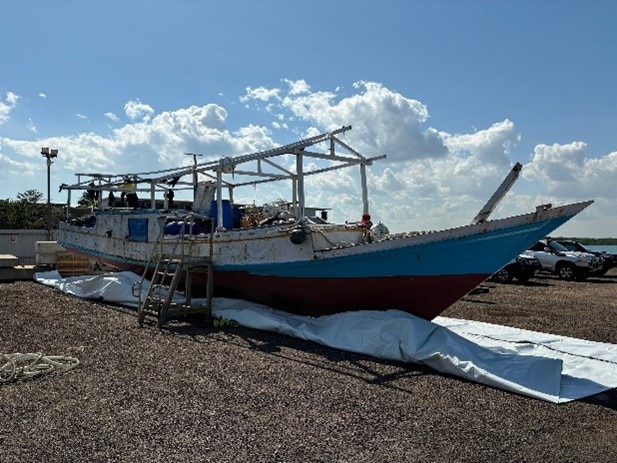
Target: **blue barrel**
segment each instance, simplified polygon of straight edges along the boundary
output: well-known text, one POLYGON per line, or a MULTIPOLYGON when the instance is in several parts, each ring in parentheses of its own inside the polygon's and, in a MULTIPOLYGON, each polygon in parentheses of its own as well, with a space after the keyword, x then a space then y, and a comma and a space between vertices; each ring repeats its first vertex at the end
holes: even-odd
POLYGON ((164 230, 164 234, 169 235, 178 235, 180 232, 181 228, 180 224, 176 221, 168 223, 167 223, 164 230))
POLYGON ((179 235, 183 227, 184 229, 184 234, 189 234, 192 230, 192 234, 199 234, 201 230, 198 223, 193 223, 192 228, 189 222, 178 221, 168 222, 165 226, 164 233, 166 235, 179 235))
MULTIPOLYGON (((233 229, 233 219, 232 206, 230 200, 222 200, 223 224, 224 229, 233 229)), ((210 213, 210 217, 213 219, 215 228, 219 227, 218 226, 218 213, 217 200, 211 202, 210 213)))

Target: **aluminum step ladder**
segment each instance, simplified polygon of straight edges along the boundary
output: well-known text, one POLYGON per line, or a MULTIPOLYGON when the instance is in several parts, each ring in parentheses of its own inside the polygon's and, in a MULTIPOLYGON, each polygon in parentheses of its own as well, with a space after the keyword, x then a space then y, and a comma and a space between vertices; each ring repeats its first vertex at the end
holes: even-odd
POLYGON ((147 317, 155 320, 158 328, 162 327, 169 318, 196 313, 205 314, 210 319, 213 281, 212 246, 213 232, 210 233, 210 243, 208 256, 195 257, 192 255, 194 239, 192 232, 195 218, 194 214, 180 217, 184 219, 179 233, 173 243, 166 242, 164 230, 166 223, 162 221, 159 235, 149 263, 142 277, 142 283, 149 269, 154 267, 146 295, 141 302, 141 282, 134 290, 134 294, 139 291, 140 302, 138 312, 138 322, 142 327, 147 317), (205 274, 206 286, 206 304, 194 301, 192 295, 193 276, 198 273, 205 274), (176 291, 184 276, 184 297, 176 296, 176 291), (171 250, 165 248, 165 244, 171 244, 171 250), (188 223, 188 237, 186 232, 188 223))

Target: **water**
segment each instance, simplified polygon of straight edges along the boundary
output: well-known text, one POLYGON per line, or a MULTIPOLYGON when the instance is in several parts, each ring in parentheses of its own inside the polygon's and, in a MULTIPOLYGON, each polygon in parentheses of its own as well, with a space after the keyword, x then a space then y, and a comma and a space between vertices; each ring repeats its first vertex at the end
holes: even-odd
POLYGON ((617 254, 617 245, 585 245, 585 247, 591 250, 596 251, 605 251, 617 254))

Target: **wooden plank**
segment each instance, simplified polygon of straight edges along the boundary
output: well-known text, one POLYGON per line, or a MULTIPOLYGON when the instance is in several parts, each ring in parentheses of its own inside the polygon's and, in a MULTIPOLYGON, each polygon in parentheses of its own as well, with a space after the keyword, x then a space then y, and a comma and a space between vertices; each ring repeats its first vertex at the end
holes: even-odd
POLYGON ((57 252, 56 261, 56 268, 62 276, 74 276, 90 274, 90 263, 89 259, 77 257, 65 251, 57 252))

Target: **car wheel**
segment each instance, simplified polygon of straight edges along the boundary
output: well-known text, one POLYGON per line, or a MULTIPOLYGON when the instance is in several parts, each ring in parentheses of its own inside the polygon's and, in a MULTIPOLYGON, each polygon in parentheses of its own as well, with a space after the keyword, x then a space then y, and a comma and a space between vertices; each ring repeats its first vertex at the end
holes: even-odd
POLYGON ((557 274, 560 279, 569 280, 574 280, 576 277, 576 270, 573 264, 567 263, 563 263, 558 266, 557 270, 557 274))
POLYGON ((513 280, 513 275, 511 271, 507 268, 503 268, 497 272, 494 276, 494 280, 500 283, 509 283, 513 280))
POLYGON ((534 276, 534 273, 532 272, 526 272, 528 273, 522 272, 517 278, 518 281, 523 283, 526 282, 534 276))
POLYGON ((602 276, 606 274, 610 268, 611 267, 604 266, 603 268, 595 273, 596 276, 602 276))

